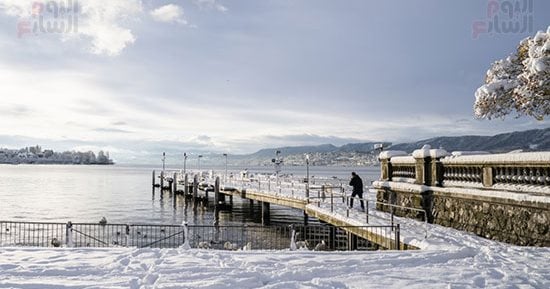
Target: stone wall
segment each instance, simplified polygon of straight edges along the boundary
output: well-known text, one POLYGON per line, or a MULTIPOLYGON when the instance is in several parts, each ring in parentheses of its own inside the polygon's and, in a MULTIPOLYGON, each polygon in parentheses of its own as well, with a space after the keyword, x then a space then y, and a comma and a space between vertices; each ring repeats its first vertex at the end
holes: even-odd
MULTIPOLYGON (((431 190, 419 191, 401 191, 378 186, 377 202, 390 203, 402 206, 426 209, 428 222, 471 232, 486 238, 513 244, 525 246, 550 246, 550 205, 546 203, 541 203, 475 195, 449 193, 432 186, 431 190)), ((404 209, 394 209, 395 215, 424 220, 424 214, 404 209)), ((391 207, 378 204, 377 209, 389 212, 391 207)))

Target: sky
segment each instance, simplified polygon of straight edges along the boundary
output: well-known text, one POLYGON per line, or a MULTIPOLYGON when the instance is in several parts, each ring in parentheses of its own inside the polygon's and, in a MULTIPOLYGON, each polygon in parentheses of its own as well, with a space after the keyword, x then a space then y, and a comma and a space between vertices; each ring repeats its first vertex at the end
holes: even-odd
MULTIPOLYGON (((493 135, 497 133, 548 127, 548 122, 512 115, 503 120, 476 120, 473 115, 474 92, 483 82, 485 73, 492 62, 513 53, 519 41, 549 26, 550 1, 532 0, 534 9, 518 11, 513 17, 529 21, 524 32, 483 31, 474 36, 474 25, 494 23, 495 16, 505 19, 509 15, 491 7, 490 1, 393 0, 383 1, 345 0, 187 0, 183 1, 123 0, 100 1, 78 0, 33 1, 29 0, 0 0, 0 147, 13 148, 38 144, 58 150, 108 150, 113 158, 129 162, 145 155, 158 155, 161 151, 180 152, 249 153, 268 147, 373 141, 403 142, 444 135, 493 135), (76 3, 79 9, 62 11, 58 8, 76 3), (47 25, 65 25, 55 33, 47 25)), ((531 0, 500 0, 500 4, 523 5, 531 0)))

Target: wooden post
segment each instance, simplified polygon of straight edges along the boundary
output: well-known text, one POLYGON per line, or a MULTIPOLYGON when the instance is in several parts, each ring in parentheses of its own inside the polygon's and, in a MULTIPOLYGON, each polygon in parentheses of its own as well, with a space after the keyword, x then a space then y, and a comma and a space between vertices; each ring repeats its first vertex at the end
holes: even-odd
POLYGON ((328 247, 332 250, 336 249, 335 248, 335 232, 336 228, 334 226, 330 226, 329 237, 328 243, 328 247))
POLYGON ((356 235, 351 233, 348 233, 349 239, 348 238, 349 246, 349 250, 357 250, 357 244, 358 239, 356 235))
POLYGON ((173 176, 173 207, 176 208, 176 202, 177 186, 177 173, 175 172, 173 176))
POLYGON ((265 225, 269 225, 270 223, 270 203, 266 202, 261 202, 262 206, 262 224, 265 225))
POLYGON ((214 198, 215 206, 217 207, 219 206, 220 188, 220 181, 219 177, 216 177, 214 187, 214 198))
POLYGON ((174 196, 177 192, 177 172, 175 172, 173 176, 173 190, 174 196))
POLYGON ((192 191, 193 195, 193 202, 195 202, 198 196, 198 175, 194 175, 193 184, 193 193, 192 191))
POLYGON ((152 173, 152 186, 155 187, 155 170, 153 170, 152 173))
POLYGON ((162 191, 164 188, 164 171, 161 171, 160 176, 160 190, 162 191))
POLYGON ((189 193, 188 175, 187 173, 186 173, 184 176, 184 197, 186 197, 189 193))

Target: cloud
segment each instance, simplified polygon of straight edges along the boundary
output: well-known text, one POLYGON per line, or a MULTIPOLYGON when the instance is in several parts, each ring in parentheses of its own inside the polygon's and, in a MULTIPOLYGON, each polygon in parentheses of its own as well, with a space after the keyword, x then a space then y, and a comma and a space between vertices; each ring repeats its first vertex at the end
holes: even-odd
POLYGON ((195 5, 202 9, 213 9, 222 12, 226 12, 228 9, 217 1, 218 0, 194 0, 195 5))
POLYGON ((188 23, 183 17, 183 12, 184 14, 183 8, 177 5, 173 4, 169 4, 160 7, 150 12, 150 14, 155 21, 163 22, 168 23, 177 23, 187 25, 188 23))
POLYGON ((94 131, 99 132, 116 133, 132 133, 134 132, 126 130, 114 128, 95 128, 94 131))
POLYGON ((32 111, 28 106, 19 104, 14 104, 12 105, 8 105, 7 107, 2 105, 0 105, 0 114, 6 116, 19 117, 23 117, 29 115, 32 111))
POLYGON ((123 49, 135 42, 136 38, 130 29, 124 26, 122 23, 128 23, 128 20, 134 20, 142 13, 142 6, 141 1, 135 0, 113 0, 106 3, 102 1, 81 0, 80 16, 77 37, 82 36, 91 39, 91 46, 90 51, 95 54, 114 56, 119 55, 123 49))
MULTIPOLYGON (((87 43, 87 50, 94 54, 112 56, 118 55, 127 47, 135 42, 136 38, 128 25, 139 18, 143 11, 141 0, 112 0, 108 1, 82 0, 71 2, 61 1, 55 2, 24 0, 3 0, 0 4, 0 11, 9 16, 18 17, 18 24, 27 23, 26 29, 32 29, 37 16, 31 17, 31 13, 35 4, 52 5, 66 5, 73 2, 74 8, 77 12, 66 13, 63 17, 56 18, 54 25, 63 25, 63 28, 69 27, 69 17, 72 29, 61 33, 50 33, 53 37, 57 37, 62 41, 72 40, 87 43)), ((46 12, 37 17, 44 17, 44 21, 49 22, 53 17, 46 12)))

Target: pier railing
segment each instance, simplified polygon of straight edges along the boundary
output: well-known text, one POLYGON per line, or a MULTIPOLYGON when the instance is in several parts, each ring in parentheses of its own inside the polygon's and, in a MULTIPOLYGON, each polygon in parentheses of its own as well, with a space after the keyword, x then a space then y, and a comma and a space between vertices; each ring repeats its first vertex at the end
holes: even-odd
POLYGON ((458 187, 503 190, 524 193, 529 193, 550 195, 550 152, 536 152, 497 154, 459 155, 453 156, 441 150, 418 150, 411 156, 404 156, 386 157, 381 159, 382 181, 404 182, 420 185, 443 187, 458 187))
POLYGON ((373 232, 384 239, 386 243, 382 244, 383 248, 392 249, 399 248, 399 225, 391 226, 349 226, 341 227, 316 225, 268 226, 224 226, 190 225, 186 226, 174 225, 130 224, 61 223, 0 221, 0 246, 66 247, 133 247, 174 248, 182 246, 187 242, 191 248, 227 250, 260 250, 273 249, 282 250, 292 248, 291 243, 308 250, 374 250, 380 247, 380 242, 374 243, 348 232, 354 229, 366 229, 373 232))

